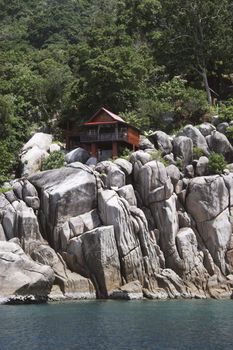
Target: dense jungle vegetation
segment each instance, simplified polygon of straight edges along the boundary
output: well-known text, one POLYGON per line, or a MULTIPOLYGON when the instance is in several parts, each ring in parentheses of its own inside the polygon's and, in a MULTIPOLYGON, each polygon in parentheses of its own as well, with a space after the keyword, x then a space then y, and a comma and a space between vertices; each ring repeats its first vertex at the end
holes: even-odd
POLYGON ((203 117, 216 112, 213 108, 220 108, 219 112, 231 119, 233 108, 231 101, 233 80, 233 0, 160 0, 0 0, 0 175, 2 179, 8 175, 14 166, 21 144, 30 133, 40 127, 64 126, 68 117, 81 121, 90 117, 99 107, 104 106, 145 130, 155 127, 170 131, 179 127, 188 122, 198 123, 203 117), (228 101, 218 107, 211 106, 213 98, 222 101, 228 101))

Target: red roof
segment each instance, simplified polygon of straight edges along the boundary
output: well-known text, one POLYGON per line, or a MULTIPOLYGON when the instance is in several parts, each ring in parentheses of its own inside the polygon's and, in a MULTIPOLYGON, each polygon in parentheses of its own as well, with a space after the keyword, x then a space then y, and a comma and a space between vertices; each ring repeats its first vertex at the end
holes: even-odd
POLYGON ((89 123, 102 111, 104 111, 106 113, 112 118, 116 121, 119 122, 126 123, 122 118, 106 109, 102 107, 102 108, 95 113, 88 122, 89 123))

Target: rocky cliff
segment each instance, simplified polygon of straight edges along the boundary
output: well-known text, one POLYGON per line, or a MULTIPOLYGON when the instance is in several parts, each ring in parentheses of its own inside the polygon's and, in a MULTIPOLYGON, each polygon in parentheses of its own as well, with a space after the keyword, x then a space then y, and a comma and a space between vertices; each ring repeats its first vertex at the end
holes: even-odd
POLYGON ((233 246, 232 223, 233 195, 233 174, 228 169, 222 175, 208 175, 208 153, 219 148, 231 162, 232 145, 208 125, 203 125, 198 129, 188 125, 181 134, 172 139, 162 132, 157 132, 150 137, 151 141, 142 138, 139 151, 132 153, 129 160, 121 159, 101 162, 96 165, 89 161, 88 165, 75 161, 60 169, 39 172, 12 182, 10 191, 0 194, 0 296, 6 300, 37 300, 71 298, 122 298, 127 299, 147 297, 152 299, 163 298, 219 298, 232 296, 233 280, 233 246), (202 148, 205 155, 193 160, 193 145, 202 148), (166 166, 154 156, 154 146, 162 152, 163 158, 167 160, 166 166), (181 158, 183 169, 178 169, 175 161, 181 158))

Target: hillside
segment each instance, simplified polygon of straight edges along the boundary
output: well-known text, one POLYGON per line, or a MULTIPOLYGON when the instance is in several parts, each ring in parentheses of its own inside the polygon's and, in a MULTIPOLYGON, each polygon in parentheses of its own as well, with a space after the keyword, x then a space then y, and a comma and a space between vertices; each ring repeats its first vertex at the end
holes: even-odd
MULTIPOLYGON (((227 109, 223 106, 223 115, 229 115, 228 111, 231 107, 231 82, 233 45, 232 24, 232 1, 224 0, 220 3, 216 0, 184 2, 185 1, 132 0, 106 1, 69 0, 9 1, 1 0, 0 31, 0 157, 1 166, 0 177, 1 182, 10 175, 17 162, 18 150, 31 132, 41 127, 63 126, 68 118, 74 118, 81 121, 88 117, 102 105, 119 114, 144 130, 158 128, 168 131, 178 128, 188 122, 196 123, 213 111, 209 106, 212 98, 229 101, 227 109)), ((61 137, 60 131, 56 129, 57 138, 61 137)))

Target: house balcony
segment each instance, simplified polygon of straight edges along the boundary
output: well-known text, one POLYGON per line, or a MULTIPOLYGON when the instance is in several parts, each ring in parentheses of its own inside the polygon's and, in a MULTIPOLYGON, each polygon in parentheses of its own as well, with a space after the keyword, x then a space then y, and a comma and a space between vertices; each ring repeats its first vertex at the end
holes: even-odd
POLYGON ((114 132, 112 133, 90 133, 92 134, 86 133, 81 133, 79 134, 80 138, 80 142, 98 142, 117 141, 123 141, 127 142, 128 140, 128 136, 127 132, 120 132, 116 133, 114 132))

